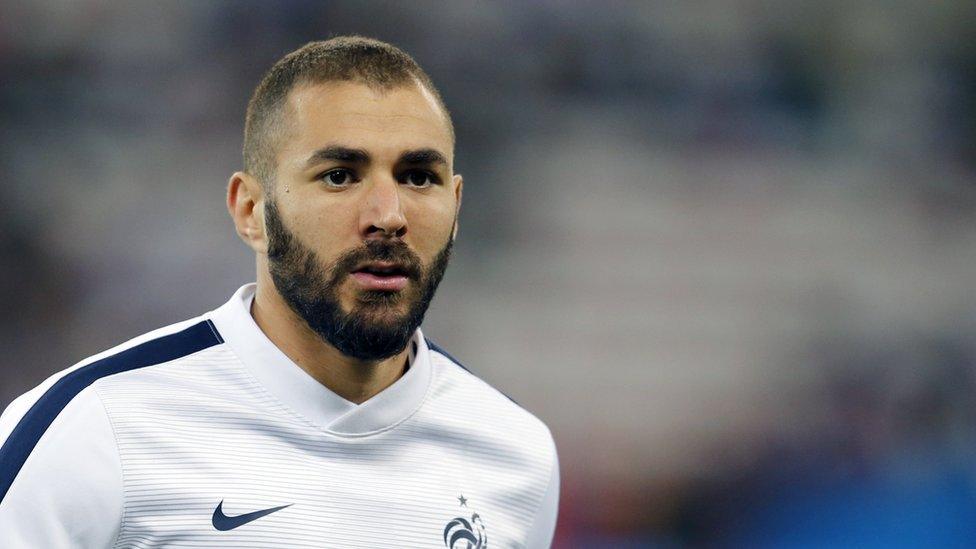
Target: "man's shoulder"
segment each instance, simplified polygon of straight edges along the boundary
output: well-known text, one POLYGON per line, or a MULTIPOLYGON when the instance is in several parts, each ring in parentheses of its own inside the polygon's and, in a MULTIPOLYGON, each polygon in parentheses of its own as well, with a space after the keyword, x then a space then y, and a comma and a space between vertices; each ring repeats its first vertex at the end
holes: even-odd
POLYGON ((212 322, 205 314, 149 331, 82 360, 73 366, 54 375, 44 384, 69 382, 89 384, 105 377, 169 363, 178 360, 223 343, 223 340, 212 322))
MULTIPOLYGON (((170 363, 223 343, 222 339, 206 315, 196 317, 152 330, 88 357, 50 376, 34 388, 20 396, 8 407, 4 423, 9 423, 13 418, 18 425, 29 421, 37 423, 42 432, 66 406, 89 388, 105 379, 138 371, 154 366, 170 363)), ((0 434, 8 434, 3 429, 0 434)))
POLYGON ((0 418, 0 501, 18 478, 24 478, 21 484, 35 478, 40 470, 53 471, 65 456, 100 456, 99 460, 88 460, 92 470, 86 473, 97 476, 98 463, 106 464, 108 477, 113 474, 107 460, 100 457, 115 455, 114 440, 107 411, 97 392, 101 382, 178 360, 223 342, 207 317, 200 316, 153 330, 86 358, 52 375, 9 405, 0 418))
POLYGON ((447 351, 426 337, 431 356, 432 366, 436 374, 433 394, 442 406, 449 408, 460 416, 465 416, 474 421, 483 421, 486 427, 493 429, 500 424, 506 425, 506 429, 519 436, 529 438, 543 445, 549 446, 553 445, 551 433, 544 422, 513 399, 478 376, 447 351))

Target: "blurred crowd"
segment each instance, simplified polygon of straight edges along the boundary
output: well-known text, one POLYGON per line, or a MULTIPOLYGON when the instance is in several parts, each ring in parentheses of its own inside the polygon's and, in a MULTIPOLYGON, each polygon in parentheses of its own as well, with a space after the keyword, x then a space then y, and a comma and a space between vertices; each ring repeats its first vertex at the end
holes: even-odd
POLYGON ((0 223, 0 407, 59 369, 131 337, 219 306, 241 284, 254 279, 251 252, 237 240, 223 206, 224 184, 240 162, 244 107, 260 76, 278 57, 310 40, 354 32, 387 40, 409 51, 432 76, 452 113, 458 136, 456 167, 466 182, 456 256, 425 324, 425 333, 549 424, 560 450, 564 488, 556 547, 789 546, 957 546, 976 538, 976 100, 976 6, 971 2, 556 2, 141 2, 0 1, 0 165, 4 205, 0 223))

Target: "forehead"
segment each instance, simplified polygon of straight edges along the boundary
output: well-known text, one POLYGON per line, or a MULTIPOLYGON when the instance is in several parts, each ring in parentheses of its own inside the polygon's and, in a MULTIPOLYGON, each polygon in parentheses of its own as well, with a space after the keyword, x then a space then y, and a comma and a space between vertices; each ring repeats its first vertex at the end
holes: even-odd
POLYGON ((304 159, 292 157, 308 154, 324 146, 337 145, 363 149, 379 158, 385 155, 396 156, 406 150, 434 148, 450 159, 453 152, 453 142, 445 114, 432 94, 418 83, 411 83, 385 90, 374 88, 358 82, 328 82, 299 85, 289 93, 284 110, 286 132, 279 148, 279 160, 286 163, 304 159))

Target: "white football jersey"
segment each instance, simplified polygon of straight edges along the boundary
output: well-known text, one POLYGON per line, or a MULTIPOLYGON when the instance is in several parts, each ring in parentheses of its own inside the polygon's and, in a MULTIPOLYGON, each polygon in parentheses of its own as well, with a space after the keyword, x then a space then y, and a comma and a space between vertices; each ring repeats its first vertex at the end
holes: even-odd
POLYGON ((466 370, 417 331, 412 339, 408 370, 394 384, 360 405, 346 401, 310 377, 266 338, 249 313, 256 285, 248 284, 215 311, 149 333, 94 356, 54 376, 13 402, 0 417, 0 542, 3 548, 283 547, 294 548, 470 548, 549 547, 555 526, 559 487, 558 464, 553 438, 543 423, 466 370))

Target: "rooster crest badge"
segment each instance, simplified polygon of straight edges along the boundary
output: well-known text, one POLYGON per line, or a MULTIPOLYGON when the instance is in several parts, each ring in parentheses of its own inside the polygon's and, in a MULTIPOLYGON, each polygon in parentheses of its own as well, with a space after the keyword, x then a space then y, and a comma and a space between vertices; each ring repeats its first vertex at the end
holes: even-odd
MULTIPOLYGON (((488 539, 484 523, 479 513, 475 512, 469 518, 458 516, 449 521, 445 527, 443 534, 444 544, 447 549, 486 549, 488 545, 488 539)), ((467 499, 462 494, 458 498, 461 507, 467 508, 467 499)))

